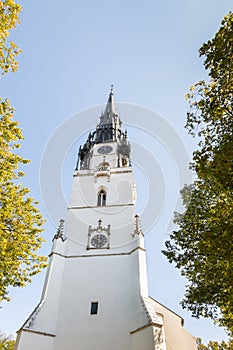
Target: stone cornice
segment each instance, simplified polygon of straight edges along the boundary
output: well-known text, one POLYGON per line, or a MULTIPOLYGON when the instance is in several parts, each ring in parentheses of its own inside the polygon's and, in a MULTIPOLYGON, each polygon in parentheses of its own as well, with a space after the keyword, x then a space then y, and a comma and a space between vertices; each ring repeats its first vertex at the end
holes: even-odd
POLYGON ((142 330, 151 326, 160 327, 161 329, 162 325, 161 324, 153 322, 151 322, 134 330, 129 333, 132 334, 133 334, 142 330))
POLYGON ((46 336, 52 337, 56 337, 56 334, 49 333, 45 332, 38 331, 24 328, 22 328, 18 331, 16 332, 19 333, 23 331, 26 332, 28 332, 41 335, 46 336))
POLYGON ((123 206, 126 207, 134 206, 136 204, 132 203, 127 203, 129 204, 117 204, 111 205, 101 206, 101 207, 94 205, 96 206, 72 206, 67 208, 68 210, 75 209, 88 209, 101 208, 102 211, 104 208, 121 207, 123 206))
POLYGON ((126 256, 130 255, 136 251, 139 250, 146 252, 146 249, 141 247, 137 247, 130 251, 131 252, 114 253, 102 254, 104 253, 99 254, 75 255, 70 255, 70 256, 54 252, 51 252, 49 255, 50 258, 52 255, 56 255, 61 257, 70 259, 77 258, 84 258, 95 257, 112 256, 126 256))
MULTIPOLYGON (((83 170, 75 171, 73 175, 73 177, 91 176, 94 176, 95 170, 93 169, 91 170, 83 170)), ((124 168, 118 168, 110 169, 110 173, 111 175, 114 174, 131 173, 132 173, 132 168, 128 167, 124 168)))

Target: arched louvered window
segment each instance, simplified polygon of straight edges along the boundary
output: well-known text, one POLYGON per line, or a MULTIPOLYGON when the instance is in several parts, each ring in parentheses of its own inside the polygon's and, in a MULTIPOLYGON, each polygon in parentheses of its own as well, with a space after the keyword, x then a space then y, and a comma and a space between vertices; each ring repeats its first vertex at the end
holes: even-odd
POLYGON ((99 191, 97 201, 97 206, 106 206, 106 198, 107 194, 106 193, 103 189, 99 191))

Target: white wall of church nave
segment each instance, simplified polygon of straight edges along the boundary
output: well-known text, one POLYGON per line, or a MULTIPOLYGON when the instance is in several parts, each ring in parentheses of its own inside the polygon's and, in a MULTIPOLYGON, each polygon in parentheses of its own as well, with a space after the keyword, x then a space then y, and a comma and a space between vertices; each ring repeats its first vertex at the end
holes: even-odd
POLYGON ((31 332, 25 332, 23 331, 18 337, 16 342, 15 349, 20 350, 30 349, 31 350, 53 350, 54 348, 53 346, 55 337, 46 336, 42 334, 38 334, 31 332))
POLYGON ((156 346, 154 343, 155 336, 154 333, 154 328, 151 324, 151 326, 145 328, 139 331, 132 334, 131 338, 131 342, 132 350, 167 350, 162 346, 160 344, 156 346))

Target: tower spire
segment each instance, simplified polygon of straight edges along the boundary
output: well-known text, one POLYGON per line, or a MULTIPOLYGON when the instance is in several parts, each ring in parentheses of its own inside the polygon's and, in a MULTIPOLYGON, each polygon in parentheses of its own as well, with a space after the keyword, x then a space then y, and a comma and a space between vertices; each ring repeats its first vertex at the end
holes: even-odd
POLYGON ((104 125, 109 124, 113 124, 118 116, 116 110, 116 108, 114 100, 113 88, 113 84, 112 83, 108 99, 106 104, 105 109, 103 113, 100 118, 100 124, 104 125))
MULTIPOLYGON (((112 84, 111 87, 107 102, 103 112, 101 113, 99 122, 96 126, 96 130, 92 133, 90 133, 86 141, 83 146, 79 149, 77 167, 76 165, 76 170, 80 169, 82 170, 89 169, 92 165, 93 148, 96 144, 107 143, 111 143, 113 142, 117 144, 115 150, 116 166, 121 167, 131 166, 130 159, 130 145, 127 139, 127 133, 121 130, 121 121, 117 113, 114 101, 113 86, 112 84)), ((105 150, 106 152, 106 148, 101 148, 105 150)), ((107 147, 113 147, 108 145, 107 147)))
POLYGON ((116 110, 115 101, 114 103, 113 85, 111 85, 111 87, 107 102, 105 108, 100 117, 100 121, 97 125, 96 132, 95 143, 107 142, 116 141, 119 136, 120 134, 121 136, 121 122, 116 110))

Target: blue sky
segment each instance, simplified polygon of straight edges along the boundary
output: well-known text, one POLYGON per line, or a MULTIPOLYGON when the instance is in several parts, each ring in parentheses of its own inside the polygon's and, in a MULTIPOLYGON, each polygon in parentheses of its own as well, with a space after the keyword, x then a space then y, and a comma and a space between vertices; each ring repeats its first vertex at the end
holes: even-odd
MULTIPOLYGON (((211 38, 220 26, 221 19, 232 9, 232 0, 201 0, 191 1, 179 0, 123 1, 113 2, 101 0, 84 2, 71 0, 64 2, 52 0, 34 0, 33 2, 21 1, 23 8, 20 27, 12 34, 12 39, 24 50, 19 59, 20 70, 15 74, 9 74, 1 79, 0 93, 1 97, 8 97, 15 108, 15 116, 20 122, 25 137, 21 153, 32 161, 27 167, 24 184, 31 188, 32 196, 41 202, 40 209, 47 219, 44 235, 47 240, 42 252, 49 253, 51 241, 56 229, 46 206, 42 203, 40 182, 39 182, 41 158, 48 142, 57 127, 68 120, 70 116, 93 106, 97 112, 102 109, 98 105, 105 103, 110 89, 110 84, 114 84, 115 101, 142 106, 162 116, 183 142, 190 156, 195 144, 184 128, 187 106, 184 96, 191 84, 207 77, 198 54, 198 49, 202 43, 211 38)), ((224 331, 217 328, 208 320, 195 320, 178 305, 183 295, 185 282, 161 254, 161 250, 168 234, 167 226, 179 192, 179 175, 169 178, 172 157, 162 155, 165 149, 158 140, 137 133, 135 126, 129 129, 129 138, 136 142, 138 137, 156 161, 164 180, 165 192, 163 208, 155 225, 146 238, 150 295, 171 308, 185 319, 185 326, 192 333, 205 339, 221 339, 225 337, 224 331)), ((0 330, 13 334, 19 328, 38 302, 43 284, 44 273, 34 279, 34 283, 26 288, 11 291, 12 302, 3 304, 0 310, 0 330)), ((69 197, 78 144, 83 140, 77 122, 77 142, 68 148, 61 172, 57 174, 66 197, 69 197)), ((143 196, 148 174, 156 180, 158 175, 153 167, 147 169, 143 173, 143 166, 139 164, 140 169, 136 177, 138 190, 139 212, 147 200, 143 196)), ((98 113, 93 116, 93 128, 98 120, 98 113)), ((127 117, 121 113, 122 122, 127 121, 127 117)), ((80 114, 80 126, 84 124, 80 114)), ((58 156, 55 149, 53 160, 58 156)), ((145 121, 142 114, 141 127, 145 121)), ((150 130, 150 125, 145 125, 145 129, 150 130)), ((119 106, 122 113, 125 108, 119 106)))

